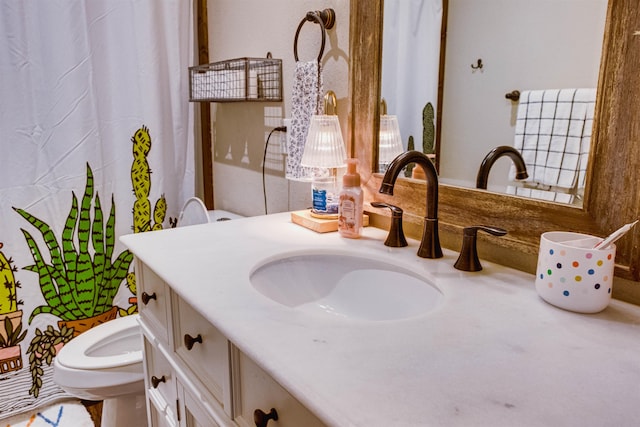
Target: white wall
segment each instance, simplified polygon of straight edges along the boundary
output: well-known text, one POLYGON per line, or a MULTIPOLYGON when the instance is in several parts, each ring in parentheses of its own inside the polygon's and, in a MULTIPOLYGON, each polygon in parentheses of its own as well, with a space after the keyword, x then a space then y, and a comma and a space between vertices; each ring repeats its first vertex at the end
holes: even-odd
MULTIPOLYGON (((283 59, 283 103, 244 102, 243 103, 212 103, 212 120, 214 160, 214 207, 249 216, 265 214, 262 184, 262 162, 267 135, 275 127, 283 125, 283 119, 289 117, 292 81, 295 65, 293 42, 297 27, 308 11, 332 8, 336 11, 336 24, 327 34, 322 64, 323 68, 324 90, 334 90, 338 99, 338 113, 345 138, 348 105, 349 2, 344 0, 311 1, 307 0, 209 0, 208 7, 210 62, 245 57, 263 57, 271 51, 273 58, 283 59)), ((268 213, 301 209, 311 206, 310 184, 291 181, 284 179, 285 159, 280 146, 280 133, 274 132, 269 142, 266 165, 266 181, 268 213)), ((321 36, 319 24, 308 22, 303 25, 298 42, 298 53, 300 61, 307 61, 317 57, 320 50, 321 36)))
MULTIPOLYGON (((475 188, 476 173, 483 158, 493 147, 513 144, 516 108, 517 104, 505 99, 505 94, 515 89, 523 90, 587 87, 596 87, 598 75, 606 11, 607 0, 450 0, 447 42, 442 122, 442 139, 440 169, 442 181, 475 188), (484 66, 481 70, 472 70, 470 65, 482 58, 484 66)), ((503 158, 496 163, 490 174, 489 188, 499 188, 506 180, 510 160, 503 158)))

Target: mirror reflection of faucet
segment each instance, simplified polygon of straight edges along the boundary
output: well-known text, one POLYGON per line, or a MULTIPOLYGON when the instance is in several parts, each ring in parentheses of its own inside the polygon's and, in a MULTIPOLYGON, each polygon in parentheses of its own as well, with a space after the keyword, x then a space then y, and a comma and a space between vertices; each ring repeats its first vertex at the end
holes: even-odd
POLYGON ((487 189, 488 177, 491 168, 497 159, 504 156, 508 156, 513 162, 516 168, 515 180, 523 180, 529 178, 524 160, 520 152, 512 146, 498 146, 490 151, 483 160, 478 171, 476 182, 476 188, 481 189, 487 189))

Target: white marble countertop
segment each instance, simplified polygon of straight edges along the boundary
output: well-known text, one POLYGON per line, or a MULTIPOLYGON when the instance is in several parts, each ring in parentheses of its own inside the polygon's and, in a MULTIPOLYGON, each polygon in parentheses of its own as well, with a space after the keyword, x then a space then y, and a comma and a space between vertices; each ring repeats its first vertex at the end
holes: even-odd
POLYGON ((360 240, 343 239, 336 233, 318 234, 290 222, 290 215, 286 213, 124 236, 120 238, 134 254, 165 280, 176 292, 225 334, 230 340, 329 426, 640 426, 640 307, 614 300, 602 313, 589 315, 568 312, 545 303, 535 293, 534 276, 485 261, 481 273, 465 273, 452 268, 458 254, 448 250, 440 260, 420 259, 416 254, 418 242, 409 239, 408 248, 388 248, 383 245, 387 231, 368 227, 360 240), (435 310, 415 318, 396 321, 362 321, 307 314, 269 300, 250 286, 249 275, 256 265, 280 253, 333 250, 386 259, 420 272, 444 293, 443 303, 435 310))

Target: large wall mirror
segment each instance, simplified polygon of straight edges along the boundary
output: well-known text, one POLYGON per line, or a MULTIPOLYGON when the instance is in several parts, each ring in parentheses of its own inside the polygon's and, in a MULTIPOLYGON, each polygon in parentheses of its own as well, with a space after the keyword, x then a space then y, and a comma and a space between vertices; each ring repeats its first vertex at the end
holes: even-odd
POLYGON ((401 137, 405 149, 410 145, 427 153, 432 153, 442 183, 471 188, 477 188, 477 176, 484 158, 497 146, 510 146, 521 151, 529 174, 526 180, 514 180, 515 169, 509 157, 498 158, 487 173, 482 185, 493 191, 581 205, 589 153, 591 130, 608 0, 586 0, 567 2, 548 0, 512 0, 506 3, 500 0, 423 0, 418 1, 386 0, 384 4, 381 93, 390 113, 397 117, 401 137), (539 103, 518 102, 544 95, 547 99, 544 109, 544 123, 536 122, 539 103), (556 168, 556 162, 562 165, 562 174, 556 168))
MULTIPOLYGON (((636 0, 610 0, 607 9, 591 146, 592 160, 589 164, 583 205, 579 207, 472 189, 440 184, 439 207, 440 230, 453 236, 460 235, 463 227, 476 224, 498 225, 509 230, 508 235, 491 242, 496 248, 530 256, 536 255, 541 233, 552 230, 573 230, 604 236, 623 224, 640 217, 640 199, 637 192, 640 179, 640 121, 636 119, 640 110, 640 72, 640 10, 636 0)), ((398 204, 405 210, 405 222, 419 225, 424 214, 425 184, 416 180, 404 179, 396 185, 395 195, 390 197, 377 194, 382 175, 375 173, 378 162, 376 145, 380 115, 383 0, 351 0, 351 53, 350 76, 351 100, 349 133, 352 154, 360 159, 361 165, 368 165, 368 173, 363 173, 367 201, 382 200, 398 204)), ((636 229, 618 242, 616 276, 635 281, 640 281, 640 229, 636 229)))

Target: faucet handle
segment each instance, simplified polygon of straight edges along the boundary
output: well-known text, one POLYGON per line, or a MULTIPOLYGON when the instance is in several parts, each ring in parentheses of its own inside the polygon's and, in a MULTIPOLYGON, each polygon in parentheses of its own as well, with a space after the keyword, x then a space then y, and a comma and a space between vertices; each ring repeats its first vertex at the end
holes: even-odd
POLYGON ((482 270, 482 266, 479 260, 477 252, 477 231, 483 231, 495 236, 502 236, 507 234, 507 231, 501 228, 489 226, 472 226, 463 228, 463 237, 462 248, 458 259, 454 265, 455 268, 464 271, 469 271, 473 272, 482 270))
POLYGON ((406 247, 408 244, 404 235, 402 224, 403 210, 396 206, 390 204, 379 202, 372 202, 371 206, 378 208, 389 208, 391 211, 391 223, 388 236, 384 244, 391 247, 406 247))

